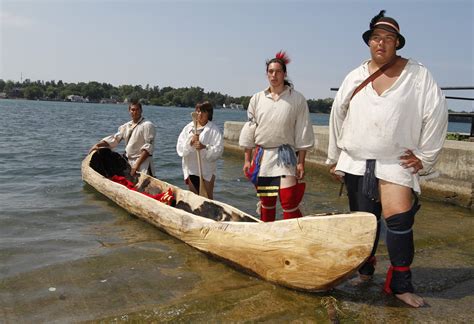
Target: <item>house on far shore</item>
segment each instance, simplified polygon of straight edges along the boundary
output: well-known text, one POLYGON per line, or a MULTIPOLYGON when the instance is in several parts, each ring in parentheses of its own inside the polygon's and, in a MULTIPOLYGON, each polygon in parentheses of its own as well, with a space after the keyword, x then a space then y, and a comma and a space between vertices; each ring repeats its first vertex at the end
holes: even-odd
POLYGON ((126 97, 123 102, 123 103, 128 104, 138 101, 139 102, 143 105, 148 105, 149 103, 149 101, 147 99, 143 98, 137 99, 139 98, 134 98, 126 97))
POLYGON ((7 98, 7 94, 4 92, 0 92, 0 99, 6 99, 7 98))
POLYGON ((82 96, 76 95, 70 95, 66 97, 66 101, 75 102, 87 102, 88 100, 82 96))
POLYGON ((244 108, 242 104, 238 104, 232 103, 230 105, 226 105, 225 102, 222 107, 225 109, 242 110, 244 110, 244 108))
POLYGON ((23 88, 19 87, 14 87, 11 91, 7 93, 8 98, 23 98, 23 88))
POLYGON ((104 98, 100 100, 100 103, 105 104, 115 104, 117 103, 117 99, 113 98, 104 98))

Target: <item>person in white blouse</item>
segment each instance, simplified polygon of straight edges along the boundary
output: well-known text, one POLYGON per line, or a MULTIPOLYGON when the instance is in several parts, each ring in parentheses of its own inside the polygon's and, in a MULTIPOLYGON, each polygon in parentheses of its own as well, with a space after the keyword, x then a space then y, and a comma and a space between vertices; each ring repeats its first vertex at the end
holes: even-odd
MULTIPOLYGON (((387 276, 384 289, 412 307, 424 306, 423 298, 415 294, 411 280, 410 266, 414 257, 413 227, 415 214, 419 208, 416 193, 420 192, 419 178, 432 172, 446 137, 448 112, 445 98, 429 71, 420 62, 398 56, 396 52, 405 46, 405 40, 395 19, 384 16, 384 10, 372 19, 369 29, 363 35, 364 42, 369 46, 371 58, 346 76, 334 100, 330 117, 330 131, 327 163, 330 167, 330 172, 346 184, 351 211, 367 211, 375 214, 379 221, 382 213, 387 226, 386 241, 391 264, 387 276), (355 89, 373 73, 385 65, 384 72, 370 82, 352 97, 355 89)), ((359 270, 359 276, 352 281, 355 285, 370 280, 374 274, 375 256, 380 229, 379 225, 372 256, 359 270)))
POLYGON ((216 176, 217 160, 222 156, 224 148, 222 134, 217 125, 212 122, 213 116, 213 105, 206 101, 197 104, 195 109, 198 114, 197 127, 197 134, 194 133, 194 122, 188 123, 181 132, 178 139, 176 149, 179 156, 182 157, 182 168, 185 181, 191 191, 197 194, 199 193, 199 178, 200 172, 196 150, 200 150, 201 166, 202 176, 207 193, 209 199, 213 199, 213 193, 216 176))
POLYGON ((306 99, 302 94, 295 90, 287 78, 287 65, 290 61, 285 52, 280 51, 275 56, 266 62, 266 72, 269 85, 266 89, 255 94, 251 97, 247 111, 248 120, 244 125, 239 137, 239 144, 244 150, 244 161, 243 172, 255 185, 259 199, 259 209, 261 220, 265 222, 275 222, 277 198, 279 197, 283 212, 283 219, 303 217, 299 205, 303 198, 305 187, 303 180, 305 173, 305 162, 306 152, 314 146, 315 140, 306 99))
POLYGON ((142 114, 143 109, 141 103, 137 102, 133 102, 129 105, 128 110, 132 120, 120 126, 116 134, 105 137, 98 143, 91 148, 90 152, 102 148, 115 148, 123 140, 125 140, 125 155, 131 167, 130 175, 134 176, 137 171, 154 176, 154 172, 152 156, 153 155, 156 130, 155 125, 150 121, 145 120, 142 114))

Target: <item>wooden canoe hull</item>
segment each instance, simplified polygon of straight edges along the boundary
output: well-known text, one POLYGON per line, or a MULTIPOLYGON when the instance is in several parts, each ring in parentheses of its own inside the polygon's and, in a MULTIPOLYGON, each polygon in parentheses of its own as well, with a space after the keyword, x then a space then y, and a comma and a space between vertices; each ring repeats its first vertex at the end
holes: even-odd
POLYGON ((369 256, 374 243, 376 231, 376 219, 373 214, 362 212, 322 216, 306 216, 302 218, 265 223, 227 204, 210 200, 146 175, 140 175, 140 182, 149 181, 163 189, 171 187, 178 201, 186 202, 193 210, 207 203, 216 204, 225 211, 228 219, 246 221, 218 221, 193 214, 181 209, 171 207, 107 179, 89 166, 91 154, 84 159, 82 166, 82 176, 84 181, 132 214, 148 222, 201 251, 214 255, 269 281, 291 288, 309 291, 319 291, 329 289, 354 273, 369 256))

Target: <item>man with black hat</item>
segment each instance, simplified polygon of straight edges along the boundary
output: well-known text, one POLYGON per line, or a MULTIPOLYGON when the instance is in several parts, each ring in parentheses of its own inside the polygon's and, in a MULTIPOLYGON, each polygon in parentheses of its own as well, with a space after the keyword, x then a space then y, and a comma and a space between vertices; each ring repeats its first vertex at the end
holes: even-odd
MULTIPOLYGON (((375 214, 380 226, 380 217, 383 213, 387 228, 386 243, 391 263, 383 291, 390 293, 412 307, 424 306, 424 299, 414 294, 410 268, 414 255, 413 231, 414 217, 419 208, 416 193, 420 192, 419 177, 432 173, 445 139, 447 127, 447 106, 445 98, 428 70, 418 62, 398 56, 396 52, 406 44, 395 18, 385 17, 383 9, 370 23, 370 28, 361 37, 369 47, 371 58, 347 75, 335 97, 330 118, 330 131, 327 164, 331 165, 330 172, 346 184, 351 211, 366 211, 375 214)), ((372 255, 359 270, 359 276, 352 281, 355 285, 370 280, 375 270, 375 257, 380 231, 379 225, 372 255)))

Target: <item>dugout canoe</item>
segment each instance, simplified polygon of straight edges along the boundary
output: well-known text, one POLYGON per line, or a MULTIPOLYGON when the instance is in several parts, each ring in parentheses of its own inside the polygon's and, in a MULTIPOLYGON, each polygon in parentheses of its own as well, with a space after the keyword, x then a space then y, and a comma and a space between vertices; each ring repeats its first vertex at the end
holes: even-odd
POLYGON ((312 214, 298 219, 282 220, 266 223, 225 203, 205 198, 155 178, 142 174, 137 177, 135 186, 139 191, 133 191, 107 178, 113 171, 104 172, 102 155, 94 151, 82 161, 82 177, 85 182, 132 214, 199 250, 217 257, 236 267, 276 284, 295 289, 309 291, 322 291, 330 289, 354 273, 369 256, 375 239, 376 227, 376 219, 373 214, 362 212, 346 214, 312 214), (153 194, 169 189, 175 194, 176 206, 172 207, 138 192, 143 191, 153 194))

